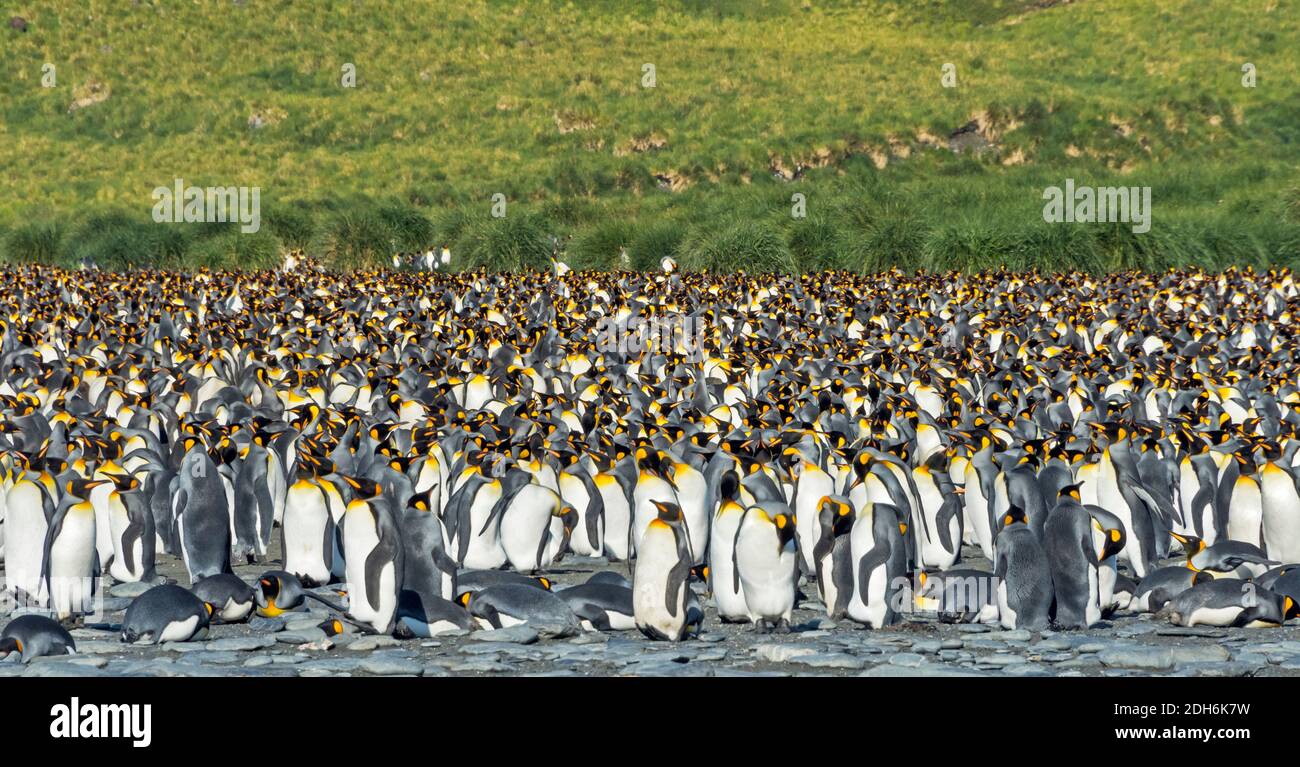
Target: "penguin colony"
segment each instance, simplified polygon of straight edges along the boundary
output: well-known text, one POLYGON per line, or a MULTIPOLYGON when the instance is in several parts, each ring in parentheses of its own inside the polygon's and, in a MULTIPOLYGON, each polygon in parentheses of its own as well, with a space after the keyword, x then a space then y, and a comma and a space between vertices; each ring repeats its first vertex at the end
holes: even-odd
POLYGON ((678 641, 700 631, 707 599, 721 620, 786 632, 797 601, 815 596, 829 614, 876 630, 921 614, 1034 630, 1087 628, 1118 612, 1154 612, 1179 625, 1276 626, 1295 616, 1300 595, 1300 417, 1293 314, 1300 289, 1290 271, 1039 276, 1008 273, 761 276, 680 272, 673 265, 658 273, 450 273, 430 271, 106 272, 29 267, 5 270, 0 305, 0 506, 5 588, 26 608, 0 634, 0 650, 32 657, 76 650, 67 630, 110 583, 155 583, 128 607, 120 631, 124 643, 201 639, 210 623, 280 615, 316 599, 338 613, 321 628, 418 637, 531 623, 564 632, 637 630, 652 638, 678 641), (678 317, 697 319, 701 334, 651 346, 605 344, 595 329, 678 317), (629 577, 603 571, 586 583, 554 591, 546 573, 568 554, 625 562, 629 577), (164 557, 182 562, 190 584, 163 583, 154 567, 164 557), (266 563, 255 584, 233 575, 232 563, 266 563))

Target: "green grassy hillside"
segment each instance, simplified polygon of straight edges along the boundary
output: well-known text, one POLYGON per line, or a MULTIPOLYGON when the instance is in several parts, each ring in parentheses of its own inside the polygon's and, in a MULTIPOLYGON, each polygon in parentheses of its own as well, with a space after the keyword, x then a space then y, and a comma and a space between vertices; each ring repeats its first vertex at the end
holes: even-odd
POLYGON ((765 0, 635 2, 201 3, 49 0, 7 8, 27 26, 0 30, 0 244, 7 259, 130 264, 259 266, 275 262, 282 247, 305 246, 341 266, 384 260, 392 250, 449 242, 459 264, 536 263, 549 235, 572 236, 567 257, 576 266, 610 267, 623 246, 640 266, 673 252, 687 266, 727 268, 1078 266, 1091 269, 1300 262, 1300 19, 1294 1, 942 0, 861 3, 765 0), (153 224, 151 190, 179 178, 196 185, 260 186, 263 229, 243 236, 230 224, 153 224), (1045 224, 1041 191, 1068 178, 1079 184, 1150 186, 1153 202, 1152 231, 1139 235, 1120 224, 1045 224), (508 199, 505 219, 488 215, 497 192, 508 199), (807 218, 791 217, 793 194, 806 197, 807 218), (345 63, 355 65, 356 87, 341 87, 345 63), (1244 63, 1255 65, 1256 88, 1242 86, 1244 63), (41 87, 46 63, 54 64, 55 87, 41 87), (654 64, 655 88, 643 87, 644 64, 654 64), (955 66, 956 88, 940 82, 948 63, 955 66))

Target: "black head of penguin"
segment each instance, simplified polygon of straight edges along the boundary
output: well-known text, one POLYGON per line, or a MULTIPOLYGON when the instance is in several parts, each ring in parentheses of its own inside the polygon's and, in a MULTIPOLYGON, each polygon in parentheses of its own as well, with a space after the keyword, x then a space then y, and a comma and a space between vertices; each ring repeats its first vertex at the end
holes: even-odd
POLYGON ((285 571, 269 571, 260 576, 253 588, 258 614, 264 617, 275 617, 283 613, 301 606, 303 599, 301 583, 296 576, 285 571))
POLYGON ((823 529, 830 528, 832 537, 839 537, 851 532, 855 516, 852 506, 844 499, 831 496, 826 496, 821 499, 818 509, 819 519, 823 529))
POLYGON ((1028 524, 1028 518, 1024 509, 1013 505, 1005 512, 1000 521, 1001 529, 1005 528, 1018 523, 1028 524))
POLYGON ((1077 502, 1081 502, 1081 487, 1078 483, 1062 486, 1058 492, 1058 501, 1068 498, 1072 499, 1077 502))
POLYGON ((382 491, 381 486, 375 481, 367 477, 345 476, 342 477, 347 484, 351 487, 356 497, 363 500, 373 498, 379 495, 382 491))
POLYGON ((345 625, 340 619, 327 619, 317 626, 324 632, 327 637, 337 636, 345 632, 345 625))
POLYGON ((256 600, 255 590, 232 572, 207 576, 193 585, 191 589, 197 596, 205 602, 216 606, 219 614, 228 604, 246 604, 256 600))
POLYGON ((1183 546, 1189 566, 1193 557, 1205 549, 1206 545, 1205 541, 1198 537, 1193 535, 1172 532, 1169 534, 1183 546))
POLYGON ((784 549, 787 544, 794 540, 796 523, 796 516, 792 514, 788 515, 784 513, 778 513, 771 517, 772 522, 776 529, 779 549, 784 549))

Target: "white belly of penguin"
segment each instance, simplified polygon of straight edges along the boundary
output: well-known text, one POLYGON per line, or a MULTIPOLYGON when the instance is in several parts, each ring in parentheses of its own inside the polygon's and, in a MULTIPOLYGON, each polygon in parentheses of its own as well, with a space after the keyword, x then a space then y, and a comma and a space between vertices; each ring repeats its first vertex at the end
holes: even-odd
POLYGON ((778 550, 775 530, 757 531, 757 535, 751 536, 742 531, 736 556, 741 575, 742 586, 750 620, 756 622, 761 619, 774 620, 783 619, 789 621, 795 600, 795 579, 797 575, 796 552, 792 544, 778 550))
POLYGON ((730 619, 746 619, 749 614, 744 596, 743 585, 736 586, 732 558, 736 530, 742 515, 739 509, 727 511, 715 519, 712 530, 709 553, 710 582, 715 603, 720 616, 730 619))
POLYGON ((984 556, 990 560, 994 558, 993 540, 988 500, 983 495, 975 470, 971 468, 968 472, 966 485, 968 489, 963 509, 966 530, 971 543, 978 544, 984 556))
POLYGON ((623 561, 629 557, 628 535, 631 522, 631 510, 621 486, 611 479, 597 481, 597 488, 604 502, 604 538, 603 543, 604 553, 611 561, 623 561))
POLYGON ((351 511, 344 517, 344 551, 346 566, 349 613, 360 622, 383 627, 396 609, 395 576, 393 562, 388 562, 382 565, 377 581, 378 595, 367 595, 366 563, 370 553, 378 543, 378 535, 367 511, 351 511), (377 604, 377 608, 371 606, 372 596, 377 604))
POLYGON ((499 536, 499 522, 482 529, 498 497, 496 493, 488 493, 481 489, 476 495, 469 513, 471 530, 458 530, 457 535, 469 535, 470 538, 463 567, 471 569, 496 569, 507 561, 506 553, 501 544, 499 536))
POLYGON ((161 631, 157 642, 181 642, 190 639, 194 634, 199 622, 199 616, 194 615, 180 621, 171 621, 161 631))
POLYGON ((227 600, 218 615, 221 620, 227 622, 238 622, 248 615, 252 611, 253 605, 253 599, 247 602, 239 603, 232 598, 227 600))
POLYGON ((671 533, 664 531, 646 537, 639 552, 634 575, 633 593, 634 613, 637 625, 651 627, 668 637, 679 637, 686 621, 684 598, 685 580, 673 595, 667 595, 667 577, 678 560, 675 538, 671 533), (669 596, 673 601, 676 615, 671 615, 665 602, 669 596))
POLYGON ((1228 519, 1228 536, 1230 540, 1242 541, 1258 546, 1262 543, 1261 534, 1263 519, 1262 498, 1258 484, 1251 480, 1242 478, 1235 484, 1230 501, 1228 519))
POLYGON ((65 516, 58 538, 51 544, 49 568, 51 606, 61 616, 83 609, 93 593, 95 546, 95 515, 92 510, 85 513, 70 511, 65 516))
POLYGON ((290 492, 285 506, 283 523, 284 569, 289 572, 310 578, 319 583, 327 583, 330 578, 330 571, 326 564, 323 549, 325 542, 325 532, 329 516, 323 497, 314 487, 309 490, 290 492))
POLYGON ((510 565, 521 572, 527 572, 548 566, 550 562, 545 560, 545 554, 539 548, 552 520, 553 496, 543 487, 530 485, 521 490, 502 517, 500 535, 500 541, 510 565))
POLYGON ((1135 533, 1131 511, 1120 492, 1113 473, 1104 471, 1097 486, 1098 498, 1098 505, 1118 517, 1123 525, 1126 538, 1125 547, 1117 554, 1121 560, 1128 562, 1139 578, 1146 575, 1146 553, 1141 550, 1141 543, 1135 533))
POLYGON ((652 502, 656 500, 667 503, 677 503, 676 495, 670 485, 664 480, 655 477, 638 483, 634 493, 633 538, 634 550, 639 551, 641 539, 644 535, 646 528, 658 515, 658 510, 652 502))
POLYGON ((839 599, 839 590, 835 581, 836 574, 834 567, 834 547, 832 546, 818 564, 817 575, 818 590, 826 609, 828 615, 832 612, 836 603, 839 599))
POLYGON ((1000 623, 1004 628, 1013 629, 1016 627, 1017 616, 1015 611, 1009 607, 1007 600, 1007 592, 1005 580, 999 582, 997 596, 1000 623))
POLYGON ((566 472, 560 474, 559 481, 561 499, 578 511, 578 519, 570 541, 570 547, 577 556, 601 556, 603 549, 602 540, 591 541, 588 534, 588 517, 591 499, 586 486, 580 478, 566 472))
POLYGON ((1198 608, 1193 610, 1190 615, 1184 616, 1185 625, 1189 627, 1198 625, 1223 626, 1230 626, 1245 609, 1237 604, 1224 607, 1214 608, 1198 608))
POLYGON ((818 511, 822 497, 832 494, 834 490, 834 484, 830 477, 820 470, 806 470, 800 477, 795 496, 794 512, 796 519, 796 529, 800 545, 800 554, 807 570, 814 572, 816 565, 812 557, 813 548, 821 533, 821 525, 818 511))
POLYGON ((1264 471, 1262 475, 1262 520, 1263 536, 1269 558, 1284 562, 1300 562, 1300 497, 1290 477, 1281 471, 1264 471))
POLYGON ((92 488, 89 499, 94 510, 94 515, 96 520, 95 547, 99 555, 101 563, 107 563, 115 554, 114 535, 110 518, 111 514, 108 501, 113 488, 110 483, 92 488))
POLYGON ((35 597, 39 593, 44 541, 48 528, 48 523, 44 514, 41 490, 30 482, 22 482, 12 487, 7 497, 7 512, 5 522, 7 546, 7 553, 5 565, 6 589, 10 591, 21 590, 35 597))
POLYGON ((129 514, 118 496, 110 499, 107 504, 108 512, 108 522, 111 529, 111 539, 113 544, 114 554, 110 572, 114 579, 123 582, 138 582, 143 575, 143 548, 140 536, 132 541, 124 540, 124 535, 130 523, 129 514), (128 569, 127 564, 126 547, 130 547, 130 559, 134 566, 134 570, 128 569))
POLYGON ((862 576, 861 569, 863 556, 874 547, 874 536, 870 518, 860 518, 855 522, 850 541, 853 568, 853 593, 847 608, 847 614, 851 619, 875 628, 882 628, 888 606, 886 601, 887 585, 886 569, 882 566, 878 567, 869 575, 865 595, 860 587, 862 576))
MULTIPOLYGON (((1172 530, 1181 534, 1195 534, 1195 523, 1193 517, 1192 501, 1200 489, 1200 484, 1190 461, 1185 459, 1180 465, 1179 490, 1179 507, 1181 512, 1182 522, 1174 518, 1171 526, 1172 530)), ((1206 543, 1210 545, 1212 541, 1206 543)))
POLYGON ((943 497, 936 487, 930 482, 918 482, 918 499, 924 519, 923 527, 919 531, 921 560, 925 566, 947 569, 957 560, 959 534, 956 516, 948 520, 948 536, 955 550, 951 552, 943 546, 939 532, 937 515, 943 504, 943 497))
POLYGON ((1086 626, 1093 626, 1101 620, 1101 605, 1100 596, 1101 590, 1099 569, 1088 565, 1087 569, 1088 579, 1088 601, 1085 612, 1086 626))
POLYGON ((423 638, 430 638, 439 636, 443 634, 461 630, 460 626, 445 620, 437 620, 431 623, 404 617, 401 621, 415 636, 423 638))

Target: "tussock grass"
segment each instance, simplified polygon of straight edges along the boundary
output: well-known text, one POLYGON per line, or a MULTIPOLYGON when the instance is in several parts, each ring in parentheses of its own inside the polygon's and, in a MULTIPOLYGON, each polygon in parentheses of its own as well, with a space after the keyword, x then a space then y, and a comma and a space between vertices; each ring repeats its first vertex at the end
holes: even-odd
POLYGON ((285 6, 268 2, 98 5, 51 0, 23 10, 28 32, 0 31, 8 75, 0 78, 0 247, 6 260, 74 263, 84 254, 118 266, 264 263, 272 246, 308 248, 340 267, 388 263, 392 251, 451 244, 455 262, 494 268, 545 268, 550 236, 571 237, 569 261, 608 269, 625 246, 636 268, 655 268, 665 254, 708 268, 1065 268, 1108 269, 1186 264, 1292 263, 1300 228, 1295 92, 1300 92, 1300 19, 1285 3, 1097 0, 1057 5, 1027 0, 672 0, 650 4, 627 0, 360 4, 339 0, 285 6), (260 186, 264 230, 238 244, 227 229, 151 223, 149 191, 178 177, 194 184, 260 186), (1119 225, 1045 225, 1040 192, 1070 177, 1080 184, 1151 186, 1155 205, 1152 232, 1136 236, 1119 225), (973 121, 981 139, 958 154, 949 149, 950 136, 973 121), (510 200, 507 219, 487 221, 491 197, 500 192, 510 200), (97 84, 109 97, 70 112, 73 102, 97 84), (792 220, 790 196, 797 191, 808 198, 808 219, 792 220), (57 65, 57 87, 40 87, 43 63, 57 65), (1258 67, 1257 88, 1241 87, 1241 65, 1258 67), (356 65, 357 88, 340 87, 344 63, 356 65), (957 88, 940 86, 945 62, 957 66, 957 88), (645 63, 656 65, 656 87, 641 87, 645 63))

